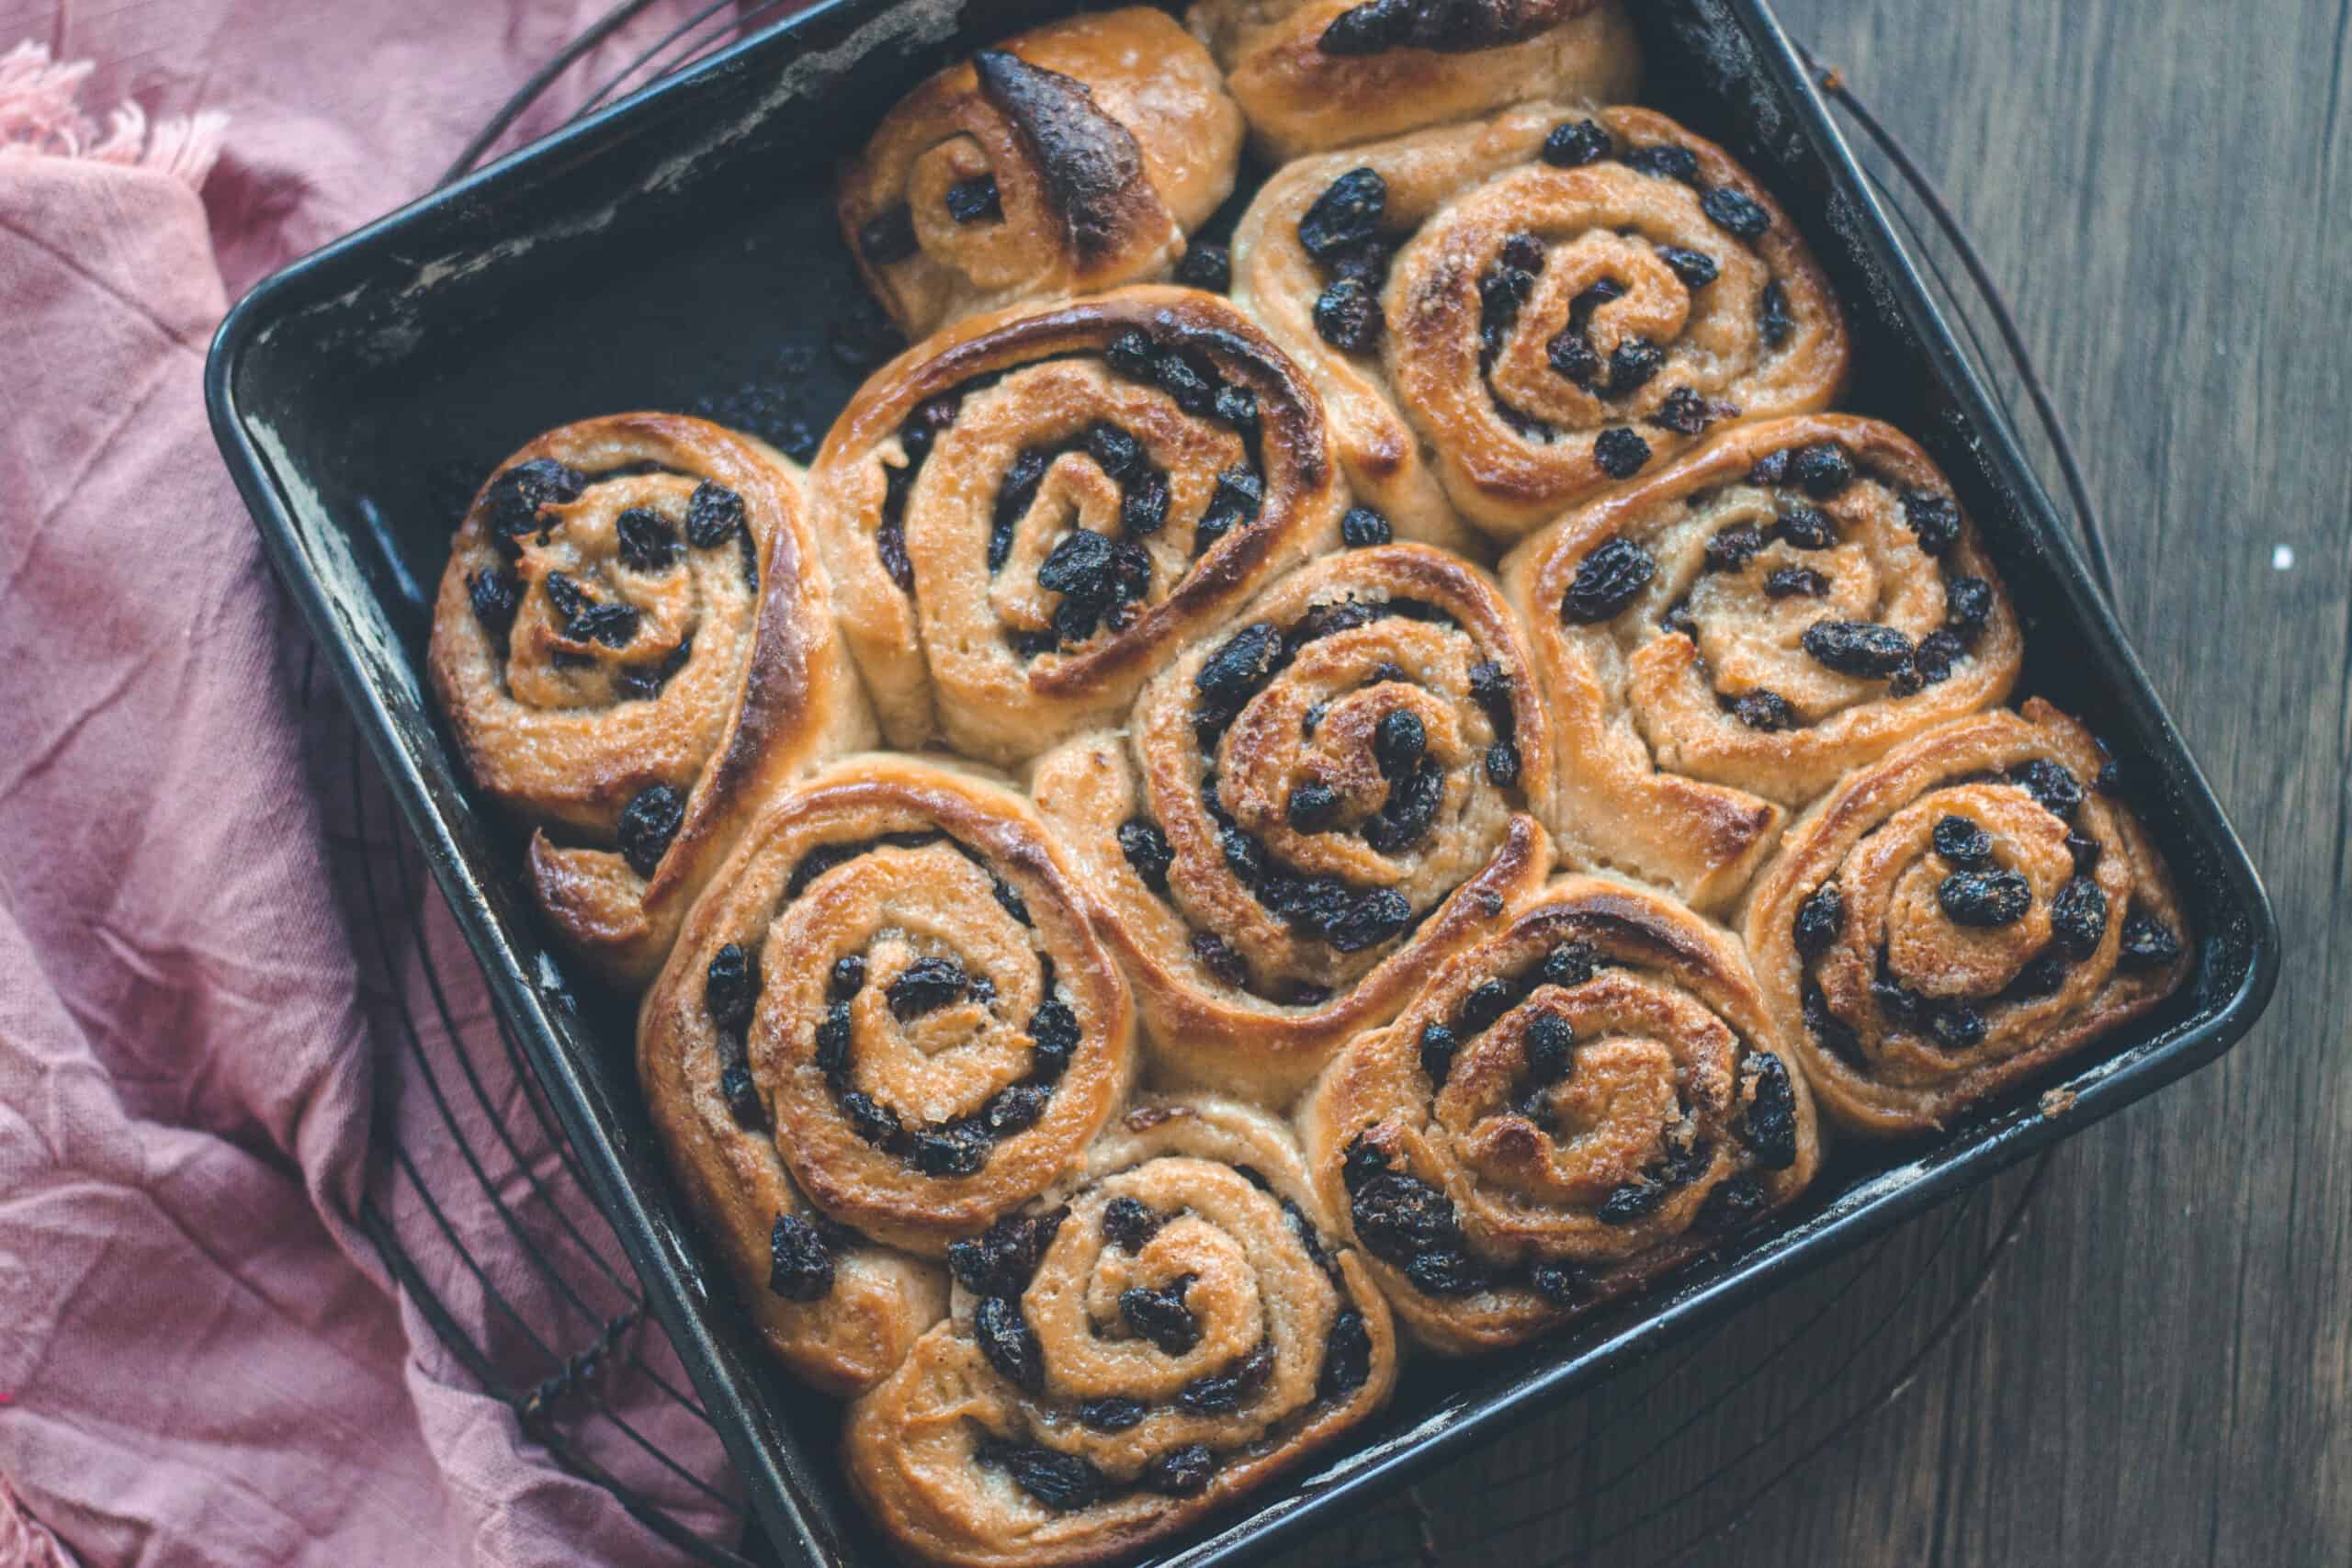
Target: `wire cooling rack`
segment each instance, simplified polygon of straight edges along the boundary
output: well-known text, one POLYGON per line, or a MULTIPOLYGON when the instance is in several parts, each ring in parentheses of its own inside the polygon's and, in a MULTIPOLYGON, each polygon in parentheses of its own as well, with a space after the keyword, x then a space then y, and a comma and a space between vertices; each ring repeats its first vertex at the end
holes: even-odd
MULTIPOLYGON (((345 889, 376 1050, 413 1066, 425 1103, 403 1131, 379 1107, 389 1169, 361 1207, 361 1222, 391 1273, 457 1363, 561 1465, 607 1491, 653 1531, 701 1562, 726 1564, 774 1562, 739 1503, 680 1464, 602 1395, 605 1370, 624 1362, 686 1418, 707 1420, 677 1372, 648 1365, 646 1306, 516 1040, 503 1021, 460 1020, 427 936, 430 878, 347 717, 307 657, 300 681, 339 884, 345 889), (684 1492, 741 1525, 716 1546, 654 1500, 684 1492), (481 1214, 486 1204, 496 1250, 468 1245, 454 1214, 481 1214), (480 1303, 480 1337, 435 1280, 480 1303), (428 1038, 456 1044, 437 1066, 428 1038), (510 1076, 519 1087, 507 1100, 492 1091, 510 1076)), ((1533 1563, 1684 1562, 1735 1531, 1767 1495, 1904 1393, 1915 1372, 1978 1303, 2043 1186, 2048 1153, 2021 1174, 1987 1185, 1578 1401, 1509 1452, 1476 1454, 1292 1556, 1355 1568, 1400 1568, 1503 1555, 1533 1563), (1808 1356, 1818 1371, 1794 1394, 1760 1374, 1808 1356), (1726 1337, 1742 1337, 1725 1371, 1726 1337), (1907 1274, 1890 1291, 1890 1265, 1907 1274)), ((2095 578, 2112 595, 2107 539, 2070 439, 2001 293, 1935 185, 1842 73, 1805 54, 1818 85, 1866 139, 1865 168, 1968 339, 1980 370, 2016 416, 2020 397, 2070 502, 2095 578)), ((443 177, 455 180, 501 146, 527 110, 559 86, 582 88, 572 118, 621 99, 795 12, 806 0, 714 0, 600 76, 589 62, 657 0, 622 0, 548 62, 483 127, 443 177)))

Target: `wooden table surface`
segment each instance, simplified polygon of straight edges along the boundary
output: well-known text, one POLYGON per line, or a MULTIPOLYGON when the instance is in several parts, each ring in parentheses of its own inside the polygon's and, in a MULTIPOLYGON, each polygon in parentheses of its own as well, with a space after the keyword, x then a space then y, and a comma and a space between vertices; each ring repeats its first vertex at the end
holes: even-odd
MULTIPOLYGON (((1777 0, 1791 32, 1840 67, 1949 196, 2011 304, 2081 452, 2113 537, 2120 617, 2268 882, 2286 938, 2283 978, 2266 1021, 2223 1061, 2061 1145, 2030 1195, 2030 1169, 1905 1226, 1868 1268, 1826 1270, 1736 1318, 1685 1364, 1639 1369, 1495 1447, 1454 1462, 1419 1489, 1439 1562, 1743 1564, 2311 1564, 2352 1562, 2352 907, 2346 904, 2352 662, 2352 118, 2345 107, 2352 0, 1777 0), (1971 1301, 1979 1264, 2023 1197, 2022 1221, 1971 1301)), ((1417 1522, 1399 1509, 1291 1552, 1288 1568, 1412 1560, 1417 1522)))

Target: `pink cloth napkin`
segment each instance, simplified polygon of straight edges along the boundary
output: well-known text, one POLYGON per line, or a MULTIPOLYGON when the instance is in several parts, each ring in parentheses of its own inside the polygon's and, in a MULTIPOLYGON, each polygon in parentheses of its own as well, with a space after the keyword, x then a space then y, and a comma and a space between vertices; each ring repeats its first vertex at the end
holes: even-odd
MULTIPOLYGON (((306 748, 285 605, 209 435, 198 386, 204 349, 227 300, 266 270, 424 190, 496 105, 611 0, 161 0, 101 6, 0 0, 0 47, 33 42, 0 71, 0 1568, 64 1548, 88 1564, 662 1563, 685 1560, 599 1489, 570 1475, 445 1348, 356 1225, 367 1193, 427 1263, 429 1283, 515 1384, 548 1370, 528 1335, 488 1302, 493 1285, 564 1354, 594 1342, 595 1316, 625 1298, 614 1284, 582 1314, 524 1264, 506 1221, 461 1171, 417 1060, 457 1085, 455 1052, 406 941, 365 973, 331 878, 330 812, 305 766, 345 779, 348 759, 306 748), (487 1285, 465 1270, 386 1153, 395 1140, 420 1162, 453 1227, 491 1269, 487 1285), (428 1027, 414 1045, 372 1027, 368 986, 403 987, 428 1027), (95 126, 73 112, 82 105, 143 104, 95 126)), ((647 1445, 590 1422, 589 1450, 711 1540, 734 1532, 733 1483, 711 1430, 663 1390, 688 1387, 664 1339, 649 1325, 626 1337, 599 1386, 647 1445)), ((490 1109, 460 1094, 460 1114, 497 1190, 573 1278, 634 1279, 575 1188, 560 1189, 585 1237, 572 1238, 532 1185, 562 1178, 501 1051, 474 1051, 490 1109)), ((428 890, 422 932, 461 1037, 494 1043, 488 1006, 445 908, 428 890)), ((596 82, 699 6, 673 0, 613 38, 573 80, 596 82)), ((517 130, 545 129, 567 106, 560 94, 517 130)))

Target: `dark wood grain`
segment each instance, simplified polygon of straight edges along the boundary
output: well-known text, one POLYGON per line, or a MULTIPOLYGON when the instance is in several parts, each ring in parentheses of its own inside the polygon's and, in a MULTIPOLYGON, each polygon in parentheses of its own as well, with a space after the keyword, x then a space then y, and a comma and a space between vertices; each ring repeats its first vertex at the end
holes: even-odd
MULTIPOLYGON (((1845 72, 1950 197, 2010 301, 2082 453, 2113 534, 2120 615, 2269 882, 2287 939, 2284 979, 2265 1023, 2224 1061, 2062 1145, 1989 1277, 1976 1276, 2034 1173, 2021 1170, 1897 1232, 1875 1258, 1834 1268, 1741 1314, 1679 1366, 1636 1370, 1503 1445, 1458 1461, 1421 1488, 1443 1562, 1648 1563, 1684 1547, 1694 1527, 1731 1522, 1684 1559, 1761 1568, 1823 1563, 2316 1564, 2352 1562, 2352 128, 2344 104, 2352 0, 1779 0, 1790 30, 1845 72)), ((1400 1507, 1294 1552, 1297 1567, 1413 1561, 1412 1519, 1400 1507)))

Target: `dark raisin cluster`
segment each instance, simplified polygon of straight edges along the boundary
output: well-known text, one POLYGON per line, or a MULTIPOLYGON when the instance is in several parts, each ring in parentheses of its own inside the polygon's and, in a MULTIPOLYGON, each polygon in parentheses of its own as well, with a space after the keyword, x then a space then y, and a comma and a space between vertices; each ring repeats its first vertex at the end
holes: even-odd
POLYGON ((1318 197, 1296 226, 1301 243, 1328 280, 1312 311, 1317 330, 1326 341, 1348 353, 1367 353, 1376 348, 1385 325, 1379 296, 1393 252, 1379 237, 1387 197, 1385 182, 1376 171, 1361 167, 1342 175, 1318 197))

